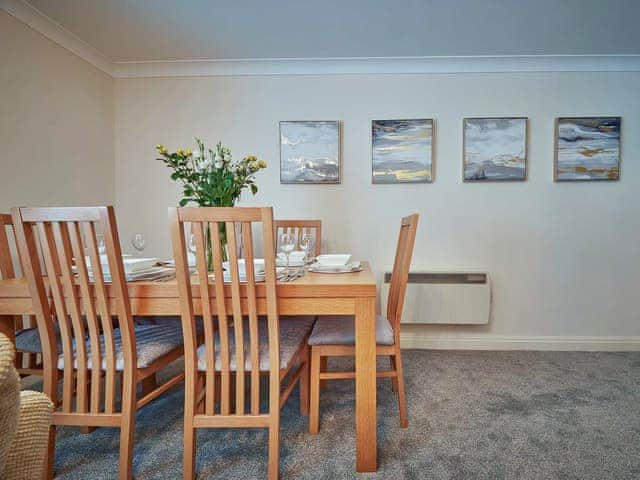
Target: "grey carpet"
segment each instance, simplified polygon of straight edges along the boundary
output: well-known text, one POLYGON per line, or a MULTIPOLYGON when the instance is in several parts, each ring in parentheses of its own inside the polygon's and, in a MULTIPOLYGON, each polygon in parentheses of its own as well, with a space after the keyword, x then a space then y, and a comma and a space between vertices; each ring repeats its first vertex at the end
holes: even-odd
MULTIPOLYGON (((386 379, 378 382, 378 474, 354 474, 354 389, 351 381, 332 382, 321 395, 321 431, 317 437, 306 433, 307 419, 299 417, 297 393, 283 410, 281 453, 281 478, 290 479, 388 478, 393 479, 621 479, 640 478, 640 353, 485 352, 409 351, 404 354, 410 427, 405 430, 399 428, 396 399, 386 379)), ((134 469, 137 480, 181 478, 183 390, 177 388, 141 410, 137 416, 134 469)), ((267 432, 241 430, 209 431, 198 434, 197 478, 218 479, 265 478, 267 432)), ((56 474, 61 479, 111 479, 116 477, 118 456, 118 431, 113 429, 99 429, 86 436, 72 428, 59 429, 56 451, 56 474)))

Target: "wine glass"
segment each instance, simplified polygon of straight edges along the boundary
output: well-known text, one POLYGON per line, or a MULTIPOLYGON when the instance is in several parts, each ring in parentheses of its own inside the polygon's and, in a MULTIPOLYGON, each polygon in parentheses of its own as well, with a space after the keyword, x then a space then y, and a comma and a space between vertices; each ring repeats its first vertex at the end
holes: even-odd
POLYGON ((98 251, 99 255, 104 255, 106 252, 106 246, 104 236, 103 234, 96 234, 97 246, 98 251))
POLYGON ((144 234, 143 234, 139 232, 138 233, 134 233, 131 238, 131 242, 133 247, 141 254, 142 252, 145 248, 147 243, 144 234))
POLYGON ((196 253, 196 236, 194 233, 190 233, 188 237, 188 241, 187 245, 188 251, 194 254, 196 253))
POLYGON ((295 234, 289 233, 284 233, 280 235, 280 249, 286 256, 286 272, 289 273, 290 259, 290 254, 295 248, 296 243, 295 234))
POLYGON ((306 232, 301 235, 299 245, 303 249, 304 253, 304 258, 303 260, 305 264, 308 262, 310 254, 312 244, 313 240, 311 234, 306 232))

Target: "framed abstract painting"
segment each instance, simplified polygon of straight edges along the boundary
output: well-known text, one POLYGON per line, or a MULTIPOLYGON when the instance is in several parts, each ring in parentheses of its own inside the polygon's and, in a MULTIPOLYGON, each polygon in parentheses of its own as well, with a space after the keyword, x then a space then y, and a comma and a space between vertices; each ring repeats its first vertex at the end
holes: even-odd
POLYGON ((620 174, 620 145, 621 117, 561 117, 556 119, 554 177, 554 181, 612 181, 619 180, 620 174))
POLYGON ((434 124, 432 119, 411 119, 407 120, 372 120, 372 183, 377 184, 412 183, 429 183, 433 181, 433 167, 432 148, 434 124))
POLYGON ((468 182, 509 181, 522 181, 527 179, 527 117, 494 117, 492 118, 464 118, 463 123, 463 181, 468 182))
POLYGON ((280 132, 280 182, 284 184, 335 184, 340 183, 340 158, 341 154, 340 141, 340 121, 281 121, 279 126, 280 132))

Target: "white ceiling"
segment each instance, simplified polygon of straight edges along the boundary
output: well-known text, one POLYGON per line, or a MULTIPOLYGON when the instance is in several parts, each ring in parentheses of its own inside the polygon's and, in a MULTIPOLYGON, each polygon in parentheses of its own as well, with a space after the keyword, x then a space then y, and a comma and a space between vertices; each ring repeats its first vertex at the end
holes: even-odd
POLYGON ((28 0, 30 4, 114 62, 159 60, 293 58, 522 55, 640 54, 640 0, 315 0, 180 0, 28 0))

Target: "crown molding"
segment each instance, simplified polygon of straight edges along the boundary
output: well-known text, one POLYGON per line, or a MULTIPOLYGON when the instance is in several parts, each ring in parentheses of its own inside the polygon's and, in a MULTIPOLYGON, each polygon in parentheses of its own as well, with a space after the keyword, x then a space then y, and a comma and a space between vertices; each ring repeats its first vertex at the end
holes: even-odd
POLYGON ((640 55, 533 55, 531 56, 471 56, 439 57, 372 57, 348 58, 269 59, 195 60, 131 62, 115 62, 113 74, 115 78, 204 76, 314 75, 402 74, 492 73, 545 72, 640 72, 640 55))
POLYGON ((78 56, 100 70, 113 77, 113 63, 100 52, 90 45, 37 9, 29 4, 21 0, 0 0, 0 8, 16 19, 22 22, 55 43, 78 56))
POLYGON ((562 72, 640 72, 640 55, 548 55, 395 57, 315 58, 219 59, 156 61, 112 62, 106 56, 24 0, 0 0, 0 8, 54 42, 78 56, 102 71, 116 78, 172 77, 205 76, 248 76, 303 75, 416 74, 442 74, 562 72))

